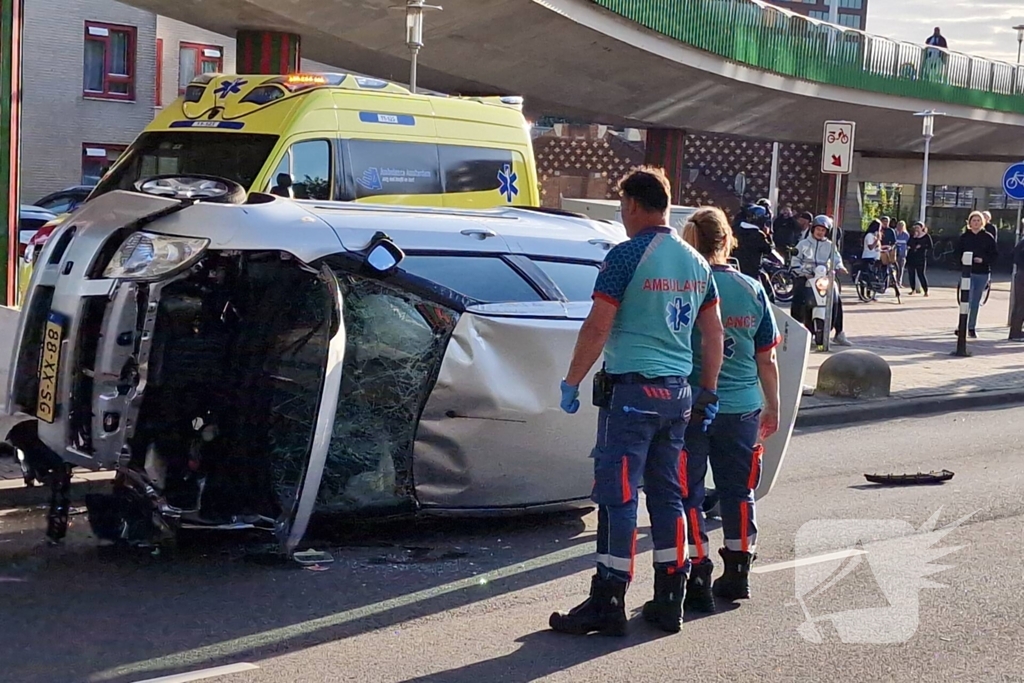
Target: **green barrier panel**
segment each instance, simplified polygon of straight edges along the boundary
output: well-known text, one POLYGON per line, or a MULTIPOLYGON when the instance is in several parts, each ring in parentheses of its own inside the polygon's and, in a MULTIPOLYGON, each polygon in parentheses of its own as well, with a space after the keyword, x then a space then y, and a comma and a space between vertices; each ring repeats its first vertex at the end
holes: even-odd
POLYGON ((661 34, 726 59, 763 70, 810 81, 911 98, 1024 114, 1024 68, 942 49, 896 41, 800 16, 753 0, 592 0, 595 4, 661 34))

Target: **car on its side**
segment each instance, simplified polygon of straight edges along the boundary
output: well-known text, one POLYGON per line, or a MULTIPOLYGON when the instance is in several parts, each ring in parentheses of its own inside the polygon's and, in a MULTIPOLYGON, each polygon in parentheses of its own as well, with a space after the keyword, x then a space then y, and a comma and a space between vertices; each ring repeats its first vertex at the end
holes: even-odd
MULTIPOLYGON (((558 380, 566 370, 606 251, 627 237, 620 227, 588 219, 516 207, 484 210, 396 207, 291 200, 251 193, 227 180, 176 176, 148 180, 136 192, 117 191, 92 199, 56 231, 43 249, 19 321, 9 383, 9 437, 38 470, 59 473, 71 466, 118 471, 112 493, 87 499, 90 522, 98 538, 157 546, 187 528, 256 528, 274 532, 285 552, 296 549, 314 512, 354 515, 423 513, 491 514, 590 506, 593 444, 597 410, 586 401, 576 416, 559 409, 558 380)), ((764 461, 763 480, 774 483, 778 461, 764 461)), ((59 499, 51 517, 51 536, 60 536, 59 499)))

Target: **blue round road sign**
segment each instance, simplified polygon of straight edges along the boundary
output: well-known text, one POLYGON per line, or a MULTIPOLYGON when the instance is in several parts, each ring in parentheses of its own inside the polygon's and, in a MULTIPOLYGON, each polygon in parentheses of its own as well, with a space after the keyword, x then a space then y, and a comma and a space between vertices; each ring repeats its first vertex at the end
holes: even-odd
POLYGON ((1003 181, 1003 188, 1006 195, 1010 198, 1016 200, 1024 200, 1024 162, 1009 166, 1004 174, 1003 181))

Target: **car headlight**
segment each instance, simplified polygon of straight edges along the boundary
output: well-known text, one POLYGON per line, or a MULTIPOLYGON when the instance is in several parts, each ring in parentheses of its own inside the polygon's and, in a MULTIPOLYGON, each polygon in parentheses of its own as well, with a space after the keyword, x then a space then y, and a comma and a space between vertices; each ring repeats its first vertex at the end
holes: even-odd
POLYGON ((827 293, 829 286, 829 278, 824 277, 818 278, 815 282, 815 286, 819 293, 823 295, 827 293))
POLYGON ((210 243, 209 239, 180 237, 143 232, 136 232, 129 236, 115 252, 103 273, 104 277, 114 279, 154 279, 187 267, 196 262, 210 243))

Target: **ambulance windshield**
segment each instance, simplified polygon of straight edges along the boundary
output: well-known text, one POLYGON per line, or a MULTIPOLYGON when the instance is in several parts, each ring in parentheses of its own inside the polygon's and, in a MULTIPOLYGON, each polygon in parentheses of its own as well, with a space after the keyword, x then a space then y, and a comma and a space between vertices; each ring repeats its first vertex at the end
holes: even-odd
POLYGON ((126 157, 115 171, 100 181, 90 198, 115 190, 132 190, 137 181, 159 175, 174 174, 197 174, 217 176, 238 182, 248 191, 259 174, 278 139, 275 135, 210 132, 148 132, 141 135, 126 153, 126 157))

